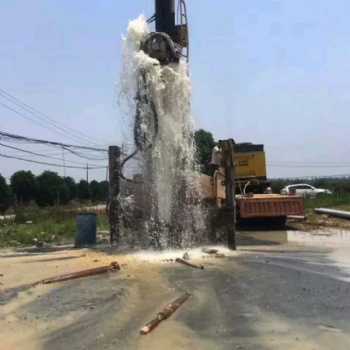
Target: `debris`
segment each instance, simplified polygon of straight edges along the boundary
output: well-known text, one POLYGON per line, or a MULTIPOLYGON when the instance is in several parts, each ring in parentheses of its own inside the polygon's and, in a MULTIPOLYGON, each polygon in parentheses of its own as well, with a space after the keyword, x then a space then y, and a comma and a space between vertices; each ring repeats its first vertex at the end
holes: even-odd
POLYGON ((191 295, 192 294, 186 293, 172 303, 170 304, 159 313, 158 314, 156 318, 152 320, 144 327, 140 330, 140 335, 145 335, 149 333, 156 327, 160 324, 159 323, 168 318, 188 299, 191 295))
POLYGON ((213 259, 214 257, 215 256, 211 255, 207 256, 209 255, 205 256, 203 254, 202 258, 205 259, 213 259))
POLYGON ((218 250, 216 249, 214 249, 203 247, 202 250, 204 253, 209 254, 214 254, 218 253, 218 250))
POLYGON ((215 258, 225 258, 225 255, 221 253, 217 253, 219 254, 215 254, 215 258))
POLYGON ((36 247, 41 248, 45 246, 46 244, 46 243, 42 241, 38 241, 37 243, 36 241, 36 247))
POLYGON ((184 261, 185 260, 189 260, 190 258, 189 254, 186 252, 185 252, 183 256, 184 261))
POLYGON ((186 265, 200 269, 204 269, 204 266, 202 265, 196 265, 189 262, 185 260, 180 258, 176 258, 175 261, 183 264, 186 265))
POLYGON ((35 239, 34 237, 33 242, 36 246, 37 248, 41 248, 47 245, 45 242, 41 241, 36 238, 35 239))
POLYGON ((42 280, 38 283, 44 284, 48 284, 52 283, 59 282, 76 279, 78 278, 90 276, 104 273, 108 271, 116 271, 120 269, 120 265, 116 262, 112 262, 110 265, 91 269, 86 270, 60 276, 46 279, 42 280))
POLYGON ((96 259, 94 259, 93 262, 100 262, 100 260, 96 259))

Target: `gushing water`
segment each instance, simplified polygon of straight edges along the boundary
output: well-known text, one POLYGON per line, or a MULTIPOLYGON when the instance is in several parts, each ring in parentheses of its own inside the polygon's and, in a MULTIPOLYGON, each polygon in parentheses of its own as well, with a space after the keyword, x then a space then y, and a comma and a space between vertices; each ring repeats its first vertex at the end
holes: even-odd
POLYGON ((123 65, 121 77, 121 96, 124 102, 130 126, 134 127, 135 123, 134 137, 136 145, 139 150, 137 157, 138 161, 133 163, 134 167, 133 172, 138 175, 138 183, 133 184, 134 207, 134 213, 139 213, 132 220, 137 222, 137 241, 144 245, 149 244, 154 247, 159 248, 191 246, 203 239, 205 230, 203 209, 201 204, 198 185, 196 180, 197 176, 194 137, 194 125, 190 112, 190 92, 191 88, 187 64, 184 60, 167 65, 160 65, 156 59, 151 58, 140 50, 140 43, 150 32, 144 17, 140 15, 138 19, 130 22, 126 38, 124 38, 123 65))

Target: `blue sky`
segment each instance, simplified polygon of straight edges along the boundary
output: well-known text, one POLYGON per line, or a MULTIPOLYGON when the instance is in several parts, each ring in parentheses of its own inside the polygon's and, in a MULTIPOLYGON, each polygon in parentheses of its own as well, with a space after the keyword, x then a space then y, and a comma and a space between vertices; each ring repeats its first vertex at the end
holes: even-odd
MULTIPOLYGON (((349 141, 350 119, 350 26, 348 22, 350 2, 346 0, 240 0, 187 0, 189 16, 191 49, 190 68, 193 87, 192 111, 197 127, 211 131, 216 139, 232 137, 237 141, 248 141, 265 144, 269 177, 288 176, 350 174, 349 141), (293 161, 302 162, 294 168, 293 161), (324 162, 322 169, 317 162, 324 162)), ((125 33, 128 21, 143 12, 147 18, 153 14, 154 0, 105 0, 97 1, 75 0, 2 0, 0 4, 0 88, 56 120, 98 140, 100 145, 119 144, 121 140, 120 121, 115 85, 120 72, 122 40, 120 34, 125 33)), ((17 134, 71 143, 72 141, 45 129, 0 106, 0 130, 17 134)), ((17 169, 29 169, 38 174, 49 167, 0 158, 0 172, 8 178, 17 169)), ((14 145, 55 155, 60 152, 39 146, 14 145)), ((78 179, 85 177, 85 171, 66 169, 67 174, 78 179)), ((105 170, 90 171, 90 179, 105 179, 105 170)), ((0 147, 1 153, 17 155, 21 153, 0 147)), ((67 159, 86 162, 66 155, 67 159)), ((63 175, 63 169, 57 168, 58 172, 63 175)), ((0 102, 8 103, 0 97, 0 102)), ((89 161, 95 164, 106 163, 89 161)))

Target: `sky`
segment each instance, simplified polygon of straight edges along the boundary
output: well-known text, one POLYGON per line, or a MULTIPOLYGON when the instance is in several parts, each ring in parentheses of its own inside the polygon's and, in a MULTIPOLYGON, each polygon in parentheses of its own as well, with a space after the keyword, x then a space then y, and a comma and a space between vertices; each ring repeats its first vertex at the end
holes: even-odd
MULTIPOLYGON (((190 72, 192 84, 191 109, 197 127, 212 132, 215 139, 233 138, 238 142, 263 143, 265 147, 269 178, 350 174, 350 137, 350 26, 348 22, 350 1, 343 0, 187 0, 190 36, 190 72)), ((0 5, 0 89, 57 121, 79 132, 100 148, 121 143, 123 138, 121 129, 122 111, 118 109, 117 89, 122 57, 122 34, 126 33, 128 22, 143 12, 148 19, 154 12, 154 0, 103 0, 97 1, 75 0, 1 0, 0 5)), ((81 145, 83 140, 62 131, 57 134, 19 115, 0 104, 0 131, 31 137, 81 145)), ((8 180, 14 171, 25 169, 38 174, 45 170, 53 170, 64 176, 63 167, 46 166, 0 157, 0 171, 8 180)), ((65 153, 66 164, 85 167, 85 164, 107 166, 106 153, 83 153, 100 160, 85 160, 65 153)), ((62 159, 62 151, 39 145, 5 143, 12 146, 38 152, 62 159)), ((61 160, 39 158, 0 146, 0 154, 4 154, 52 163, 62 164, 61 160)), ((86 169, 66 169, 66 174, 78 180, 86 177, 86 169)), ((89 170, 89 179, 105 180, 107 169, 89 170)), ((0 95, 0 102, 17 110, 38 122, 36 117, 18 108, 0 95)))

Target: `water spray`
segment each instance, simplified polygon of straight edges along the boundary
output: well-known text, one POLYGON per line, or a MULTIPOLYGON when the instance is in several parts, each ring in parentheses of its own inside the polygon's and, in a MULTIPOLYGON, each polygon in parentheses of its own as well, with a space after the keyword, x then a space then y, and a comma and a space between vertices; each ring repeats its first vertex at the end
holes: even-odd
POLYGON ((137 233, 135 239, 142 247, 160 249, 171 247, 194 246, 203 236, 203 217, 200 204, 199 185, 195 180, 197 174, 196 153, 194 142, 194 125, 190 112, 190 80, 188 74, 189 45, 186 6, 184 0, 155 0, 155 13, 147 22, 142 15, 136 20, 130 22, 124 48, 124 61, 122 79, 122 84, 133 124, 133 138, 136 149, 122 161, 122 169, 130 161, 139 167, 133 178, 125 175, 127 171, 121 171, 121 177, 133 186, 133 198, 136 209, 132 221, 132 231, 137 233), (154 22, 155 31, 149 31, 149 25, 154 22))

